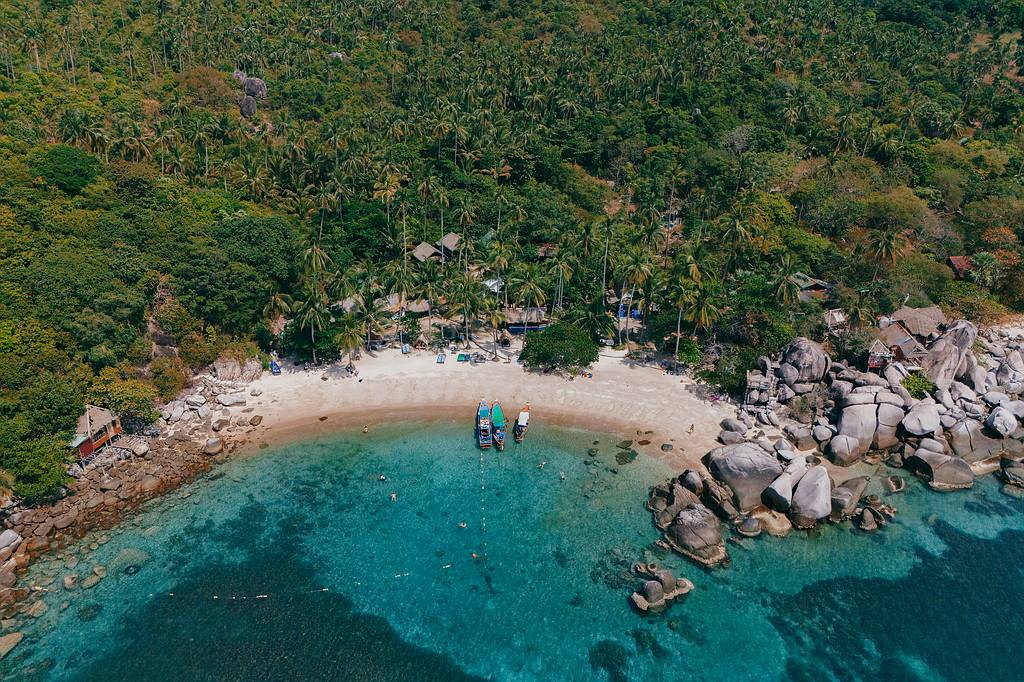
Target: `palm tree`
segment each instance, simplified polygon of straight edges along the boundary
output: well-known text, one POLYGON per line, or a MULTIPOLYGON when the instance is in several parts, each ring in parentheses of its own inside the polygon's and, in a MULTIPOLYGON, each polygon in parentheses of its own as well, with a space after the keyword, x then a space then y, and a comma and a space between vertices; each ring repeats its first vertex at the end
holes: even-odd
POLYGON ((557 306, 560 311, 563 304, 564 284, 573 277, 573 260, 570 251, 564 247, 568 246, 563 244, 552 258, 549 268, 549 273, 555 276, 557 281, 554 300, 557 301, 557 306))
POLYGON ((331 320, 324 291, 320 288, 311 286, 308 290, 304 299, 297 312, 297 320, 301 329, 309 328, 310 333, 313 363, 317 364, 315 333, 319 330, 323 330, 331 320))
POLYGON ((285 315, 291 312, 294 304, 293 298, 288 294, 277 292, 270 297, 264 307, 263 314, 268 321, 275 322, 285 315))
POLYGON ((795 262, 791 254, 787 253, 781 259, 775 282, 775 297, 778 302, 785 306, 789 306, 796 302, 800 291, 800 286, 796 276, 797 272, 795 262))
POLYGON ((876 281, 880 267, 884 264, 894 265, 903 254, 907 246, 906 238, 898 229, 891 227, 874 231, 871 238, 870 247, 876 261, 876 265, 872 279, 876 281))
POLYGON ((354 315, 346 313, 337 321, 337 331, 333 338, 334 343, 342 354, 349 353, 349 363, 352 364, 354 352, 361 346, 363 339, 359 322, 354 315))
POLYGON ((506 316, 497 298, 489 296, 485 298, 481 307, 481 312, 484 322, 491 327, 493 335, 493 356, 497 358, 499 345, 498 332, 500 325, 504 324, 506 320, 506 316))
POLYGON ((471 319, 474 319, 484 297, 481 284, 467 271, 456 276, 452 288, 452 292, 449 298, 449 309, 453 312, 462 316, 464 325, 466 347, 469 348, 471 319))
MULTIPOLYGON (((414 286, 418 296, 427 302, 428 310, 428 335, 432 327, 432 318, 433 306, 441 297, 443 293, 442 284, 442 274, 437 260, 430 259, 423 262, 415 273, 414 278, 414 286)), ((443 326, 442 328, 442 339, 443 337, 443 326)))
POLYGON ((565 319, 588 332, 593 339, 603 339, 612 336, 616 329, 616 322, 607 310, 601 298, 596 297, 586 305, 572 308, 566 315, 565 319))
MULTIPOLYGON (((547 300, 545 289, 541 283, 542 275, 539 264, 531 263, 519 267, 510 274, 509 283, 513 290, 516 302, 525 308, 543 306, 547 300)), ((526 311, 526 329, 529 325, 529 312, 526 311)))
POLYGON ((693 324, 696 329, 706 331, 720 319, 722 312, 720 298, 717 291, 718 283, 713 281, 706 280, 696 289, 693 301, 686 309, 686 319, 693 324))
POLYGON ((675 337, 674 358, 678 358, 681 333, 681 327, 684 311, 694 304, 697 291, 697 284, 692 280, 685 277, 677 277, 670 288, 670 297, 673 303, 677 308, 677 321, 675 337))
MULTIPOLYGON (((624 294, 626 283, 630 286, 629 300, 627 304, 625 328, 626 338, 628 342, 628 327, 633 304, 633 297, 638 286, 643 286, 653 274, 653 265, 650 258, 650 253, 645 249, 637 247, 625 251, 622 267, 623 285, 622 289, 624 294)), ((622 340, 622 330, 620 326, 620 344, 622 340)))

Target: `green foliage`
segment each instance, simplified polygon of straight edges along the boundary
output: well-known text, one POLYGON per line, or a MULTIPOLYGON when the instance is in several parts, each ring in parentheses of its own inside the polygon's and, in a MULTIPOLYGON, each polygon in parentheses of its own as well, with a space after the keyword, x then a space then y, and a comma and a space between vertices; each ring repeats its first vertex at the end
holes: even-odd
POLYGON ((918 399, 923 399, 932 393, 936 387, 933 381, 927 375, 922 372, 914 372, 905 377, 902 382, 903 387, 914 397, 918 399))
POLYGON ((36 171, 47 183, 60 189, 70 195, 76 195, 86 186, 93 181, 99 170, 99 164, 95 157, 75 147, 64 145, 56 145, 44 151, 36 166, 36 171))
POLYGON ((183 365, 178 358, 160 357, 153 360, 150 367, 151 380, 161 399, 166 402, 171 400, 180 393, 187 383, 187 375, 183 365))
POLYGON ((702 357, 702 350, 698 342, 691 338, 684 338, 679 340, 679 351, 677 355, 677 360, 681 363, 692 366, 698 364, 702 357))
POLYGON ((571 323, 556 323, 539 332, 528 332, 523 350, 520 355, 520 361, 533 368, 555 368, 563 370, 587 367, 598 360, 598 346, 586 331, 571 323))
POLYGON ((54 495, 63 484, 70 480, 66 472, 66 455, 68 451, 67 443, 58 436, 20 440, 0 454, 0 466, 13 477, 15 494, 31 503, 54 495))
POLYGON ((126 378, 117 368, 106 368, 99 373, 90 390, 88 396, 90 403, 109 409, 127 419, 136 419, 147 423, 155 421, 159 416, 152 407, 157 394, 153 387, 135 378, 126 378))

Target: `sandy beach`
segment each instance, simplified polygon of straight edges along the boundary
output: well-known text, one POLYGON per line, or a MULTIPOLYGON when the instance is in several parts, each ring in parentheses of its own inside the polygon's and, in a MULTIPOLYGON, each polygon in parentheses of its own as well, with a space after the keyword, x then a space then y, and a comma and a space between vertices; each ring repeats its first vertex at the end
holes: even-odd
POLYGON ((310 372, 288 365, 278 377, 266 372, 249 387, 262 393, 247 404, 263 417, 262 425, 250 433, 250 443, 276 443, 346 427, 377 424, 396 419, 464 419, 471 429, 473 411, 481 398, 500 400, 511 419, 527 401, 531 404, 531 425, 553 423, 619 434, 625 439, 650 440, 650 445, 637 447, 654 457, 665 458, 680 468, 699 466, 699 458, 715 445, 721 419, 735 415, 735 406, 701 397, 708 391, 690 378, 667 374, 658 367, 641 365, 625 357, 624 352, 606 350, 590 370, 593 376, 572 378, 528 372, 510 358, 475 364, 457 362, 451 354, 444 364, 436 364, 434 352, 420 351, 405 355, 390 349, 357 360, 358 377, 349 377, 342 362, 310 372), (669 452, 660 450, 664 442, 673 446, 669 452))

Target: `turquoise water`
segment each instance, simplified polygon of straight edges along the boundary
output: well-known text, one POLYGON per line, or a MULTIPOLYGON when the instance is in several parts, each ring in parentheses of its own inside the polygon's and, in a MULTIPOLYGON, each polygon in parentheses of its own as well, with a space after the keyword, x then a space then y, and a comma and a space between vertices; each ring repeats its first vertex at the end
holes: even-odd
POLYGON ((75 570, 84 574, 98 562, 109 574, 92 590, 63 591, 60 578, 71 570, 40 563, 32 571, 39 582, 54 574, 44 615, 22 627, 27 639, 0 664, 4 679, 89 680, 251 680, 262 679, 415 680, 497 679, 532 680, 750 679, 853 680, 1019 679, 1012 643, 1024 629, 1024 504, 1003 495, 990 477, 969 493, 937 494, 912 481, 909 492, 889 499, 900 511, 897 523, 872 536, 855 533, 847 524, 782 539, 762 538, 729 544, 732 566, 706 572, 651 545, 659 537, 642 505, 649 487, 673 473, 662 462, 643 456, 625 465, 614 462, 616 436, 534 426, 525 444, 482 454, 473 447, 472 432, 462 424, 407 425, 304 442, 233 460, 208 477, 155 503, 120 528, 91 536, 67 552, 84 556, 75 570), (662 615, 640 616, 627 599, 635 581, 622 575, 631 561, 656 558, 697 584, 693 593, 662 615), (599 440, 596 461, 585 454, 599 440))

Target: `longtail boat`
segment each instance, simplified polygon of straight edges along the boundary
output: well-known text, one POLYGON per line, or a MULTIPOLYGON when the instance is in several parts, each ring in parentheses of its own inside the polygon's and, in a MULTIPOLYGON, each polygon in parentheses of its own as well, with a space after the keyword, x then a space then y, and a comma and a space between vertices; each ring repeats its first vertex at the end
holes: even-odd
POLYGON ((525 437, 528 428, 530 415, 530 405, 528 402, 519 414, 513 430, 513 434, 515 442, 522 442, 525 437))
POLYGON ((476 418, 476 433, 479 447, 484 448, 489 448, 492 443, 492 434, 490 416, 491 411, 489 402, 485 399, 479 402, 476 418))
POLYGON ((495 401, 492 406, 491 413, 491 421, 493 433, 493 440, 495 445, 498 450, 503 450, 505 441, 505 420, 502 409, 499 402, 495 401))

